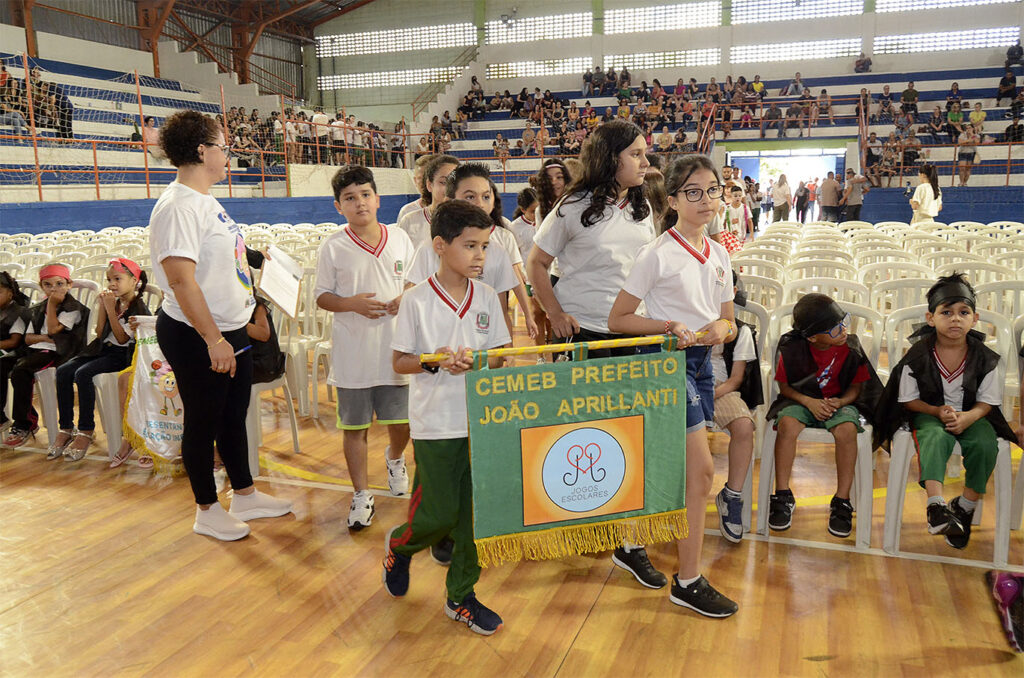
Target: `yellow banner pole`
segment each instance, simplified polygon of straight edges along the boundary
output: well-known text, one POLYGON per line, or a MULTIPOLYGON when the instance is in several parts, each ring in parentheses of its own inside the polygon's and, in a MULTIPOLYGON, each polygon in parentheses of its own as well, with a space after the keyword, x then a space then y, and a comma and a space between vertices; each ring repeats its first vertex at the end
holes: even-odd
MULTIPOLYGON (((489 357, 505 357, 574 351, 585 346, 589 350, 596 350, 662 344, 668 340, 674 335, 653 335, 649 336, 582 342, 568 343, 493 349, 486 352, 489 357)), ((438 362, 447 358, 450 354, 442 353, 420 354, 420 363, 427 363, 438 362)), ((697 332, 696 338, 704 336, 707 332, 697 332)))

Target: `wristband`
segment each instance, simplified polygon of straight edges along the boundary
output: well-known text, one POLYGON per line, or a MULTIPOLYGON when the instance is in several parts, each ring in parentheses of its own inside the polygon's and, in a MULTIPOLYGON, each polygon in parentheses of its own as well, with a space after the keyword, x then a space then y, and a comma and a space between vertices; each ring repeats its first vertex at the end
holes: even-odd
POLYGON ((421 363, 421 367, 423 371, 433 374, 438 374, 440 367, 439 365, 430 365, 426 363, 421 363))
POLYGON ((665 327, 664 334, 672 334, 671 329, 671 321, 666 320, 668 321, 665 321, 665 327))
POLYGON ((726 322, 729 329, 727 336, 732 336, 734 333, 734 329, 735 327, 731 321, 726 318, 721 318, 718 320, 722 320, 726 322))
POLYGON ((226 341, 226 339, 222 336, 218 341, 211 345, 208 345, 208 351, 212 350, 215 347, 221 343, 226 341))

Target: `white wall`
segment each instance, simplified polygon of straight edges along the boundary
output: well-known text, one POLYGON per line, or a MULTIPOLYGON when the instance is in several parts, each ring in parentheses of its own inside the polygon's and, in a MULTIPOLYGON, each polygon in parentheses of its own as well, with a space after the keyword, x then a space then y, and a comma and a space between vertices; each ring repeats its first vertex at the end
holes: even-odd
MULTIPOLYGON (((36 31, 36 39, 39 56, 41 58, 113 70, 120 72, 130 72, 137 69, 140 75, 153 75, 152 55, 147 52, 109 45, 48 33, 36 31)), ((27 51, 24 28, 0 23, 0 43, 3 51, 16 53, 27 51)))
POLYGON ((266 116, 273 110, 280 110, 280 99, 275 96, 260 95, 256 84, 239 84, 235 73, 219 73, 215 62, 200 62, 197 52, 180 52, 180 44, 172 39, 159 42, 161 77, 178 80, 201 91, 205 101, 217 103, 221 100, 220 86, 224 87, 225 107, 244 106, 248 111, 257 108, 266 116))
POLYGON ((26 51, 25 33, 23 28, 6 24, 0 24, 0 45, 3 45, 2 51, 13 53, 21 53, 26 51))
MULTIPOLYGON (((320 165, 289 165, 290 178, 292 197, 333 196, 331 181, 338 168, 320 165)), ((412 180, 412 172, 405 170, 382 168, 372 168, 378 195, 401 195, 414 194, 418 192, 412 180)))

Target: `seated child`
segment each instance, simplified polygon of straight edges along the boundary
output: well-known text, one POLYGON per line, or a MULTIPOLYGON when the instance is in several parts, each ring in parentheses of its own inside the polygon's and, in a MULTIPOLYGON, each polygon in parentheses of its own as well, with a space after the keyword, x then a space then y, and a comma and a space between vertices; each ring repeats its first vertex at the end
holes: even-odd
POLYGON ((11 368, 10 377, 12 389, 12 425, 3 443, 4 447, 15 448, 22 446, 38 429, 38 414, 31 404, 36 371, 62 364, 78 353, 84 345, 87 324, 90 311, 70 294, 71 284, 70 270, 64 264, 52 263, 41 268, 39 272, 40 285, 45 298, 28 310, 28 320, 17 320, 11 328, 11 334, 22 334, 27 351, 11 368))
MULTIPOLYGON (((392 597, 403 597, 409 588, 409 569, 412 556, 450 535, 455 542, 446 581, 447 601, 443 607, 448 618, 465 624, 474 632, 490 636, 502 626, 501 617, 478 601, 473 591, 481 571, 473 538, 472 519, 472 489, 465 391, 465 372, 472 368, 471 351, 496 349, 512 342, 505 324, 497 320, 502 311, 494 289, 476 280, 491 252, 487 248, 493 223, 487 212, 462 200, 451 200, 439 206, 431 223, 432 243, 441 265, 423 282, 405 292, 400 306, 391 343, 393 371, 412 376, 409 395, 409 421, 416 465, 407 523, 392 528, 387 536, 383 573, 384 586, 392 597), (446 354, 443 360, 429 364, 419 362, 421 353, 446 354)), ((488 359, 491 367, 500 366, 502 357, 488 359)))
MULTIPOLYGON (((756 350, 755 328, 737 319, 737 336, 734 342, 713 345, 711 353, 711 365, 715 383, 714 392, 714 422, 717 427, 729 432, 730 439, 728 451, 729 469, 727 482, 716 498, 721 533, 730 542, 739 543, 743 536, 742 514, 743 506, 741 494, 753 453, 754 433, 754 420, 750 411, 764 402, 759 361, 756 350)), ((740 278, 734 269, 732 274, 735 295, 740 278)))
POLYGON ((912 335, 917 340, 892 370, 880 409, 886 416, 876 435, 879 444, 889 440, 900 426, 908 424, 912 431, 920 466, 920 483, 928 493, 927 518, 929 533, 945 535, 946 544, 961 550, 968 544, 974 511, 994 469, 997 456, 997 437, 1012 441, 1017 440, 1000 410, 1004 386, 998 378, 999 355, 984 345, 984 335, 972 329, 978 320, 974 289, 962 274, 955 273, 941 278, 927 293, 928 311, 925 315, 926 325, 912 335), (962 493, 947 506, 943 498, 943 485, 948 460, 956 443, 960 444, 965 470, 965 485, 962 493))
POLYGON ((96 324, 96 339, 83 349, 81 353, 57 368, 56 385, 59 416, 59 433, 48 450, 47 458, 52 460, 64 455, 69 461, 79 461, 84 458, 94 438, 96 395, 92 377, 102 373, 119 372, 130 365, 134 348, 134 333, 129 324, 129 317, 151 314, 139 295, 147 283, 146 274, 135 262, 125 258, 111 260, 106 272, 107 286, 99 295, 101 305, 96 324), (73 428, 76 385, 79 405, 77 430, 73 428))
POLYGON ((863 430, 860 421, 862 414, 869 423, 873 421, 882 386, 856 335, 847 334, 851 316, 827 295, 812 293, 802 296, 793 310, 793 329, 780 338, 775 379, 779 384, 780 395, 770 407, 766 420, 776 420, 777 435, 775 450, 776 491, 770 498, 768 525, 772 530, 782 531, 790 528, 795 501, 790 485, 798 435, 806 427, 827 429, 836 440, 837 490, 830 504, 829 533, 838 537, 848 537, 852 530, 853 508, 849 500, 857 454, 857 434, 863 430))
POLYGON ((23 334, 12 331, 13 326, 19 321, 23 324, 27 321, 29 304, 27 296, 22 292, 16 280, 8 272, 4 271, 0 273, 0 430, 9 426, 10 421, 6 415, 7 381, 11 369, 15 363, 24 353, 23 334))

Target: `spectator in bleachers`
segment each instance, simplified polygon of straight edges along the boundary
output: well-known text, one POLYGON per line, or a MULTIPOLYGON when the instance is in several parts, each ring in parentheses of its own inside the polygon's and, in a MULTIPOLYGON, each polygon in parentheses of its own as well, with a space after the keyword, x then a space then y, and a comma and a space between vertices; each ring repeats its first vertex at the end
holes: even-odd
POLYGON ((483 89, 476 75, 471 76, 471 83, 470 90, 473 92, 477 92, 482 93, 483 89))
POLYGON ((919 92, 915 88, 915 83, 910 81, 901 96, 901 112, 910 114, 916 118, 918 114, 918 104, 920 96, 919 92))
POLYGON ((763 99, 766 93, 766 90, 764 84, 761 80, 759 74, 756 74, 753 81, 750 84, 750 86, 757 95, 759 99, 763 99))
POLYGON ((626 66, 623 66, 619 74, 619 87, 624 86, 623 85, 627 87, 631 86, 631 75, 626 66))
POLYGON ((901 175, 917 164, 921 154, 921 141, 916 137, 915 132, 911 129, 902 143, 902 164, 904 169, 901 171, 901 175))
POLYGON ((862 115, 867 119, 871 119, 871 106, 873 102, 873 99, 868 89, 862 87, 859 94, 858 101, 855 108, 855 112, 859 120, 862 115))
POLYGON ((1011 124, 1006 127, 1004 134, 1004 140, 1009 143, 1016 143, 1024 141, 1024 125, 1022 125, 1019 117, 1014 117, 1011 122, 1011 124))
POLYGON ((866 73, 871 71, 872 62, 871 57, 866 56, 862 51, 855 63, 854 69, 855 73, 866 73))
POLYGON ((650 89, 646 81, 641 81, 641 84, 637 91, 636 96, 636 102, 649 102, 652 97, 650 89))
POLYGON ((806 87, 802 80, 801 74, 796 72, 793 79, 780 91, 780 96, 799 96, 805 91, 806 87))
MULTIPOLYGON (((238 167, 244 168, 259 164, 257 156, 255 143, 247 126, 240 126, 238 134, 233 141, 232 146, 232 153, 238 160, 238 167)), ((327 160, 326 154, 323 160, 327 160)))
POLYGON ((602 66, 599 65, 594 67, 594 71, 592 77, 592 83, 594 96, 601 96, 603 93, 606 80, 605 72, 602 70, 602 66))
POLYGON ((6 87, 10 79, 10 75, 7 70, 5 65, 0 64, 0 88, 6 87))
POLYGON ((980 102, 976 102, 974 105, 974 110, 970 113, 969 118, 970 123, 975 127, 979 134, 983 134, 984 124, 987 118, 986 112, 984 111, 980 102))
POLYGON ((875 122, 881 122, 885 120, 892 120, 894 117, 894 110, 893 105, 894 95, 891 93, 889 85, 884 85, 883 91, 877 98, 878 105, 874 119, 875 122))
POLYGON ((962 95, 959 88, 959 84, 957 82, 953 82, 946 97, 946 110, 948 111, 952 109, 954 105, 962 102, 962 95))
POLYGON ((901 110, 896 115, 893 121, 896 131, 897 137, 901 139, 905 137, 912 128, 914 121, 913 115, 908 111, 905 112, 901 110))
POLYGON ((2 86, 0 96, 0 125, 9 125, 14 127, 14 134, 21 136, 30 134, 27 122, 19 110, 15 109, 13 100, 15 97, 7 92, 14 92, 15 90, 6 86, 2 86))
POLYGON ((662 127, 661 134, 657 137, 656 150, 660 153, 667 153, 677 149, 674 148, 674 137, 670 131, 668 125, 662 127))
POLYGON ((419 139, 415 151, 415 155, 417 159, 421 158, 434 152, 431 147, 429 135, 422 135, 419 139))
POLYGON ((863 195, 869 192, 868 179, 861 175, 857 175, 853 168, 846 168, 846 180, 843 193, 838 204, 843 208, 841 219, 850 221, 859 220, 861 209, 863 205, 863 195))
POLYGON ((973 166, 977 158, 977 146, 981 141, 979 132, 973 124, 967 124, 958 141, 958 169, 960 181, 960 186, 966 186, 968 182, 973 166))
POLYGON ((20 286, 11 274, 5 271, 0 271, 0 431, 5 429, 11 424, 6 414, 6 407, 8 392, 8 378, 15 363, 25 353, 24 338, 24 328, 29 318, 29 301, 27 296, 20 290, 20 286), (21 322, 22 332, 13 332, 15 324, 21 322))
POLYGON ((312 137, 316 143, 316 147, 313 159, 319 164, 329 164, 330 160, 330 126, 331 120, 324 112, 322 107, 316 107, 314 114, 311 119, 311 126, 312 137))
POLYGON ((708 85, 705 90, 705 99, 716 103, 720 101, 721 97, 721 89, 715 77, 711 77, 708 85))
POLYGON ((794 128, 798 129, 800 138, 803 136, 802 122, 804 109, 798 101, 793 101, 786 111, 784 127, 780 128, 780 136, 786 136, 785 130, 794 128))
POLYGON ((840 220, 838 206, 841 192, 841 187, 838 181, 836 181, 834 172, 829 171, 826 178, 821 184, 819 191, 819 201, 821 212, 821 218, 826 221, 837 222, 840 220))
POLYGON ((530 96, 527 91, 526 87, 522 87, 521 91, 515 98, 510 113, 510 119, 516 117, 523 117, 526 113, 526 106, 530 99, 530 96))
POLYGON ((1015 45, 1014 45, 1007 49, 1006 56, 1005 67, 1009 69, 1011 65, 1024 64, 1024 47, 1021 46, 1021 42, 1018 40, 1015 45))
POLYGON ((1012 70, 1007 69, 1004 76, 1000 80, 997 89, 995 104, 998 107, 1002 98, 1012 99, 1016 96, 1016 78, 1012 70))
POLYGON ((792 198, 792 194, 785 174, 781 174, 778 180, 772 189, 772 198, 773 206, 772 222, 784 221, 788 219, 792 198))
MULTIPOLYGON (((78 353, 84 345, 90 310, 71 295, 71 274, 67 266, 52 262, 39 270, 39 282, 45 298, 30 308, 25 319, 16 320, 10 330, 11 334, 21 334, 27 351, 11 366, 9 375, 12 394, 12 424, 3 443, 4 447, 15 448, 22 446, 38 429, 38 414, 31 404, 36 372, 61 365, 78 353)), ((59 457, 51 448, 47 456, 51 460, 59 457)), ((0 383, 6 385, 6 373, 0 383)))
POLYGON ((952 143, 956 144, 961 134, 963 134, 965 121, 959 102, 955 102, 947 115, 947 131, 950 137, 952 143))
POLYGON ((762 115, 760 122, 760 137, 765 139, 765 127, 776 127, 778 131, 777 137, 782 137, 784 133, 784 123, 782 117, 782 113, 777 104, 773 102, 770 106, 769 110, 762 115))
POLYGON ((594 96, 593 81, 593 73, 589 67, 582 76, 582 80, 581 97, 594 96))
POLYGON ((946 123, 945 117, 940 106, 936 105, 933 110, 925 125, 918 128, 918 134, 922 136, 927 135, 931 137, 933 143, 940 143, 940 135, 945 131, 946 123))
POLYGON ((607 95, 608 94, 613 94, 618 86, 618 76, 613 66, 608 66, 605 75, 605 82, 601 92, 607 95))
POLYGON ((522 134, 523 150, 524 154, 528 155, 534 151, 534 143, 536 139, 536 135, 529 122, 527 122, 522 134))
POLYGON ((809 121, 812 114, 812 110, 816 104, 816 100, 813 94, 810 90, 805 88, 798 98, 797 102, 800 108, 801 131, 809 128, 809 121))
POLYGON ((1007 112, 1008 117, 1015 118, 1013 117, 1019 118, 1024 117, 1024 88, 1023 86, 1011 103, 1008 113, 1007 112))

